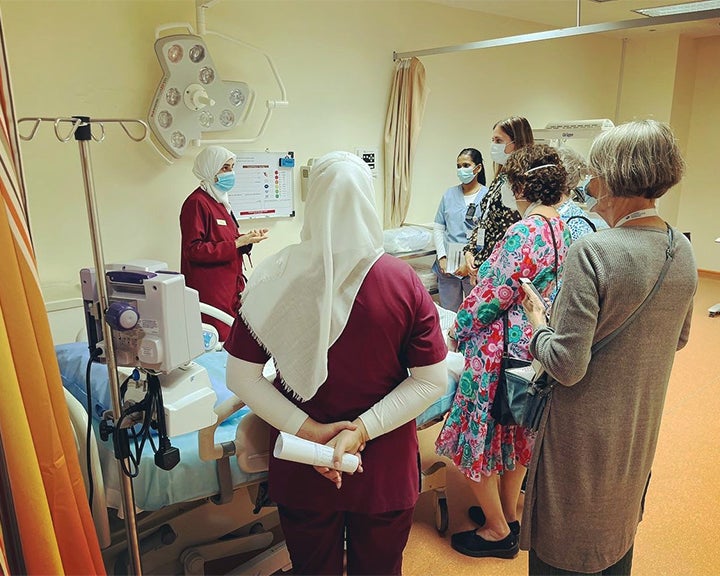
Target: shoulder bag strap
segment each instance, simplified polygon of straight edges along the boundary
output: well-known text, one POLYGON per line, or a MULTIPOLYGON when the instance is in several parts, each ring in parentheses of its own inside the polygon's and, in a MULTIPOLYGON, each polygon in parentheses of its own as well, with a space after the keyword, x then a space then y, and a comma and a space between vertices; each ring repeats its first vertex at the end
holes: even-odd
POLYGON ((503 357, 509 357, 508 344, 508 318, 509 310, 503 312, 502 316, 503 324, 503 357))
POLYGON ((571 216, 565 221, 569 224, 570 221, 574 219, 581 219, 585 221, 592 230, 594 232, 598 231, 595 225, 590 219, 583 215, 573 215, 575 216, 571 216))
POLYGON ((542 217, 547 223, 549 227, 551 235, 554 251, 554 270, 556 281, 556 286, 557 288, 558 279, 559 263, 557 243, 552 224, 549 218, 541 214, 535 214, 542 217))
POLYGON ((666 253, 666 260, 660 272, 659 276, 650 292, 634 312, 617 328, 591 347, 591 354, 595 353, 601 349, 622 332, 636 317, 647 304, 659 289, 666 275, 673 258, 675 250, 674 235, 671 227, 666 223, 669 244, 666 253))

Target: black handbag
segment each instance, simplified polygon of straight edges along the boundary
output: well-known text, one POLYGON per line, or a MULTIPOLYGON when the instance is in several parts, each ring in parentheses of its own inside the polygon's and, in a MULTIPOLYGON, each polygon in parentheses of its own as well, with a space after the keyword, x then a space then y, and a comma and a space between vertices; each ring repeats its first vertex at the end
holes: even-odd
MULTIPOLYGON (((534 431, 538 430, 548 400, 556 382, 544 369, 537 376, 529 361, 514 359, 507 356, 507 313, 504 318, 504 351, 500 377, 491 410, 491 414, 496 421, 503 425, 519 425, 534 431)), ((661 286, 674 254, 674 241, 672 229, 668 226, 669 247, 666 252, 666 260, 653 288, 636 310, 616 329, 592 346, 590 355, 593 355, 605 346, 617 336, 632 322, 661 286)))
POLYGON ((514 358, 510 357, 507 352, 507 335, 508 329, 507 312, 503 316, 504 340, 504 349, 498 383, 490 413, 497 423, 505 426, 512 425, 522 426, 534 431, 538 430, 544 409, 555 382, 544 370, 537 377, 531 361, 514 358))

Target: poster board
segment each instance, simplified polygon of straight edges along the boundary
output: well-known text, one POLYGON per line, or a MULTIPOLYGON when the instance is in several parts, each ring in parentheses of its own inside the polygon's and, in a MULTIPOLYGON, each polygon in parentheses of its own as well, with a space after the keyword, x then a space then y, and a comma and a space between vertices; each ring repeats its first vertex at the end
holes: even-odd
POLYGON ((229 191, 228 198, 236 218, 240 220, 259 218, 294 217, 294 152, 263 152, 233 151, 236 155, 235 169, 236 181, 233 189, 229 191))

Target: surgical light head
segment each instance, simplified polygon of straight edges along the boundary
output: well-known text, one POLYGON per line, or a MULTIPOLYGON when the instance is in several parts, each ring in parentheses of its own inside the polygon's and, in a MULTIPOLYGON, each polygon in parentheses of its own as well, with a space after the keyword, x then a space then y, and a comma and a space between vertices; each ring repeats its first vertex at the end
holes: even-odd
POLYGON ((148 118, 148 123, 153 133, 167 151, 176 158, 182 157, 193 140, 200 140, 201 132, 233 129, 248 113, 252 105, 252 91, 246 83, 221 80, 203 39, 199 36, 187 34, 162 37, 155 42, 155 51, 163 71, 163 76, 153 99, 148 118))

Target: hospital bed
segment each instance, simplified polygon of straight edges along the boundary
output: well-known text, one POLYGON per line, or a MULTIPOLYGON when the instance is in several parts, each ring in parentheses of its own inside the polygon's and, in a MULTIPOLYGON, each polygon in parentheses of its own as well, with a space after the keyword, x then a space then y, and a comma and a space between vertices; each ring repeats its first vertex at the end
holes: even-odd
MULTIPOLYGON (((244 435, 249 429, 245 424, 255 417, 246 406, 219 423, 214 433, 215 442, 235 442, 239 454, 216 461, 203 461, 198 454, 198 432, 171 437, 172 444, 180 450, 180 463, 169 471, 158 468, 149 449, 143 452, 133 486, 143 570, 147 573, 182 574, 228 573, 235 574, 271 574, 289 567, 289 558, 283 542, 276 510, 266 499, 267 444, 259 447, 257 439, 247 439, 244 435), (233 571, 227 571, 228 557, 233 557, 233 571), (219 562, 223 569, 214 568, 211 562, 219 562)), ((118 464, 114 454, 112 439, 102 440, 97 433, 101 415, 111 407, 107 367, 93 362, 89 368, 94 430, 89 467, 94 488, 93 514, 104 559, 110 573, 126 573, 128 563, 118 464)), ((88 343, 76 342, 56 346, 56 353, 77 442, 81 463, 89 484, 88 465, 85 457, 87 420, 87 397, 85 377, 89 356, 88 343)), ((436 528, 442 535, 448 527, 448 512, 445 491, 445 463, 441 457, 431 457, 428 463, 424 459, 421 491, 435 494, 436 528)), ((450 407, 462 366, 462 357, 452 352, 449 356, 448 387, 445 394, 417 419, 418 429, 426 428, 440 422, 450 407)), ((209 351, 194 360, 207 370, 219 405, 231 396, 225 385, 226 351, 209 351)), ((444 331, 454 319, 454 314, 439 308, 444 331)))

